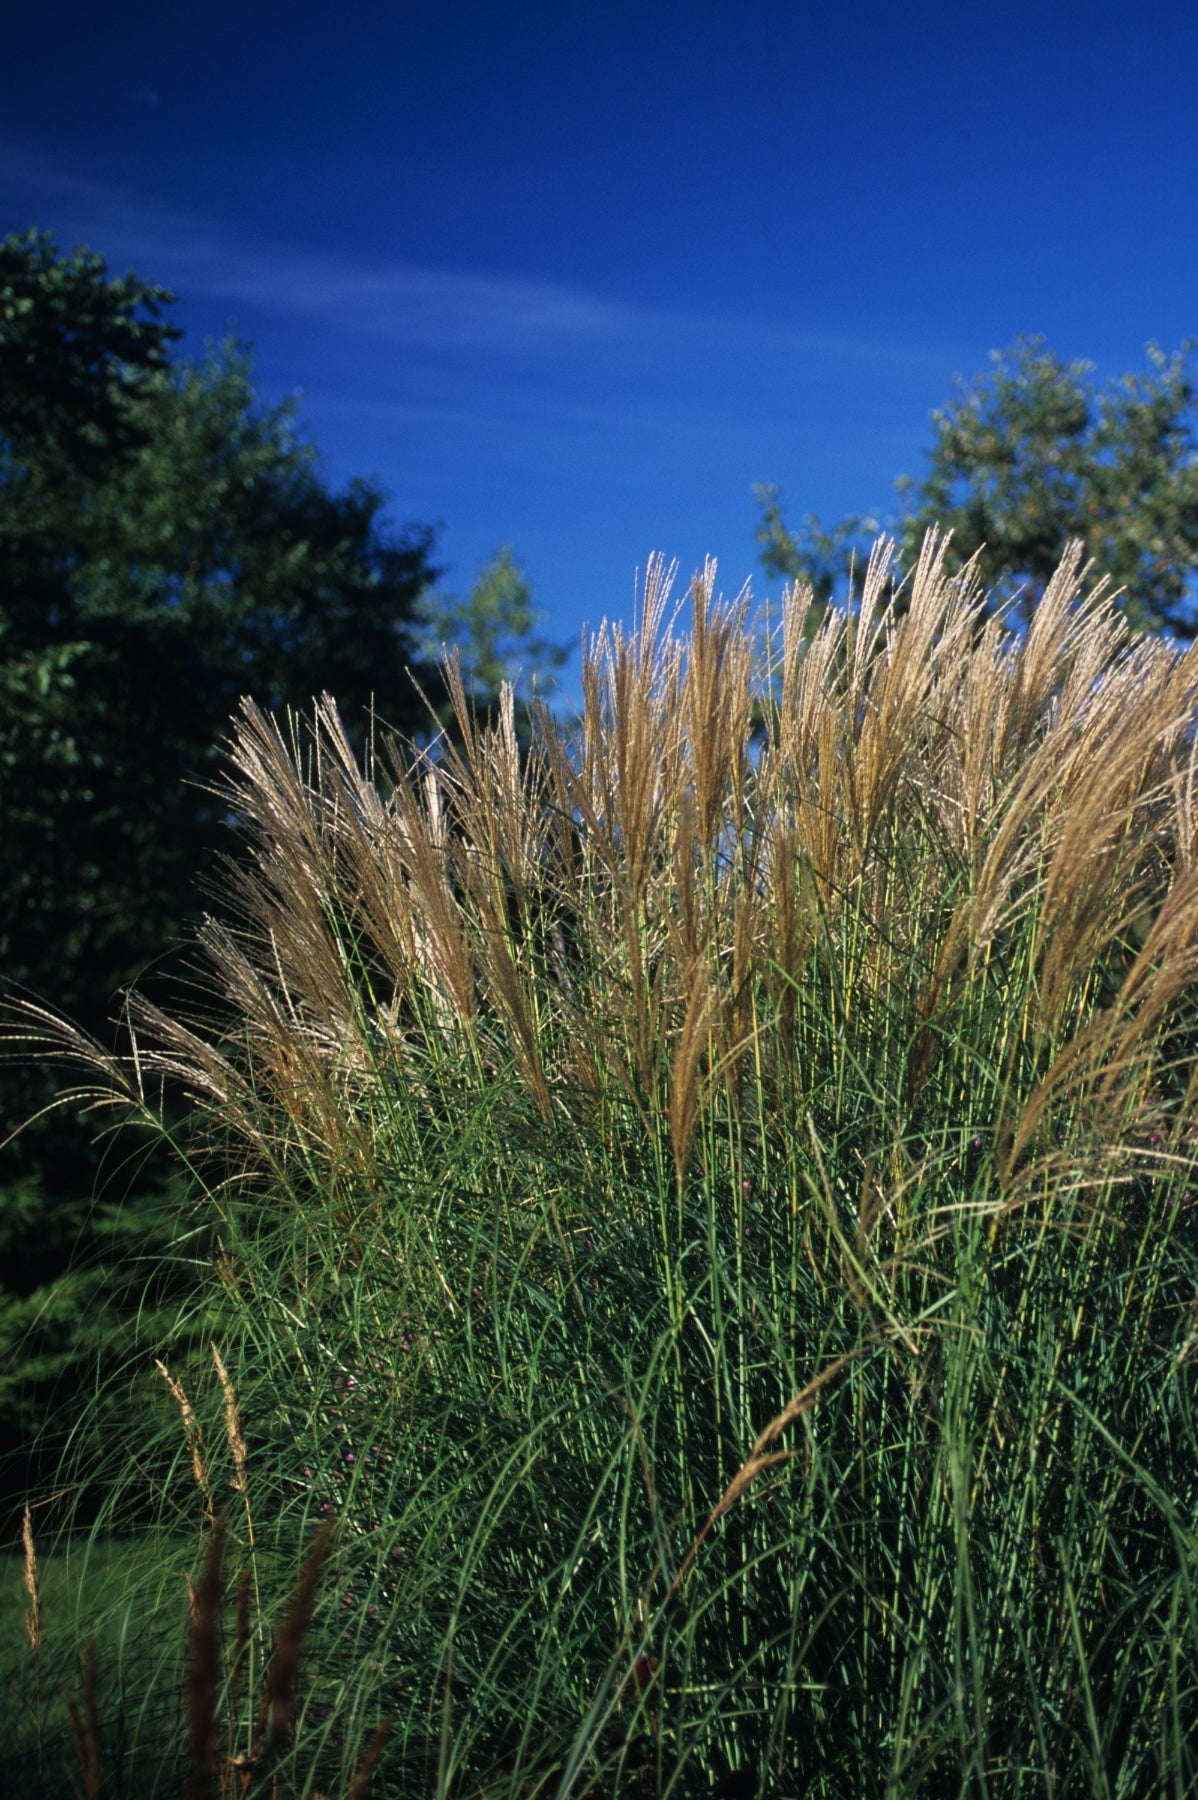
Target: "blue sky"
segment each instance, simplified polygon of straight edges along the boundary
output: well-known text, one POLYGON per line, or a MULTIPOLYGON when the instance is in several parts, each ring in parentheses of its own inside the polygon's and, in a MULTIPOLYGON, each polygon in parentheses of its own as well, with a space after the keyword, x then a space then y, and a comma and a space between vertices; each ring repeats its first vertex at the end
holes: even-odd
POLYGON ((1198 16, 1177 4, 876 5, 754 3, 360 4, 72 4, 51 11, 25 7, 7 24, 0 82, 0 231, 44 228, 177 290, 185 354, 232 329, 254 345, 261 398, 303 393, 301 416, 336 483, 365 474, 386 489, 394 522, 437 523, 446 588, 459 592, 501 543, 511 542, 558 639, 632 612, 635 573, 655 549, 689 573, 715 555, 724 592, 771 590, 756 564, 754 481, 780 483, 791 515, 892 511, 894 476, 921 471, 930 411, 1020 332, 1042 332, 1060 355, 1092 359, 1101 377, 1143 367, 1149 339, 1171 350, 1198 328, 1198 16))

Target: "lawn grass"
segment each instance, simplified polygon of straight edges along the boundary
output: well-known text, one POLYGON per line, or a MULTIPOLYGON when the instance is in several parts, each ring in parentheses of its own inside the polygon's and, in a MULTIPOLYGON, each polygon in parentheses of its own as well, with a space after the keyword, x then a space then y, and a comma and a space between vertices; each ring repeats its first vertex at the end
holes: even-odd
POLYGON ((71 1794, 80 1776, 65 1696, 80 1703, 86 1686, 86 1645, 95 1644, 99 1755, 110 1790, 134 1793, 147 1756, 168 1760, 176 1774, 183 1768, 178 1755, 178 1691, 185 1653, 186 1587, 180 1589, 171 1546, 150 1535, 126 1540, 88 1536, 71 1546, 38 1556, 38 1646, 32 1647, 27 1620, 32 1616, 24 1553, 8 1553, 0 1563, 0 1711, 5 1719, 3 1792, 18 1800, 71 1794), (131 1615, 127 1602, 131 1592, 146 1598, 140 1616, 131 1615))
MULTIPOLYGON (((366 1746, 380 1745, 373 1792, 413 1798, 746 1793, 911 1800, 916 1796, 1175 1797, 1198 1793, 1198 1438, 1193 1427, 1198 1278, 1195 980, 1198 975, 1198 653, 1134 641, 1068 558, 1022 640, 983 618, 971 576, 949 581, 933 539, 897 608, 878 552, 855 610, 812 625, 809 596, 790 594, 774 641, 696 582, 687 637, 671 631, 664 571, 652 568, 639 633, 606 635, 587 658, 581 726, 518 745, 510 701, 481 726, 458 688, 459 740, 434 757, 380 740, 360 768, 329 702, 293 737, 247 706, 230 750, 230 794, 250 849, 201 939, 207 974, 190 1010, 131 1003, 129 1053, 116 1057, 35 1006, 18 1012, 28 1049, 75 1058, 81 1100, 156 1119, 162 1081, 190 1097, 193 1212, 216 1249, 201 1306, 213 1348, 163 1347, 136 1442, 62 1478, 108 1483, 100 1534, 138 1516, 157 1557, 125 1571, 125 1616, 146 1619, 223 1543, 204 1681, 222 1724, 210 1780, 236 1793, 280 1644, 304 1664, 270 1755, 279 1794, 358 1793, 366 1746), (334 1532, 299 1628, 295 1572, 324 1524, 334 1532)), ((137 1688, 130 1630, 105 1644, 107 1678, 137 1688)), ((192 1708, 192 1744, 218 1742, 192 1708)))

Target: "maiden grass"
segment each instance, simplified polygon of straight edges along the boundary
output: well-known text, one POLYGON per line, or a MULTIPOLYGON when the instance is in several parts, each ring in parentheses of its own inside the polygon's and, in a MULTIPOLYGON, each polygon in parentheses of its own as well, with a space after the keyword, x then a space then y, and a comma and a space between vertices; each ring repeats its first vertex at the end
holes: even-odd
MULTIPOLYGON (((104 1529, 134 1515, 184 1588, 203 1558, 176 1548, 186 1521, 207 1537, 226 1513, 225 1593, 247 1578, 236 1670, 224 1665, 222 1791, 240 1793, 272 1631, 318 1523, 336 1527, 304 1647, 296 1726, 270 1764, 281 1793, 357 1792, 363 1748, 386 1715, 373 1792, 402 1796, 659 1794, 1129 1796, 1198 1794, 1198 1477, 1193 1409, 1198 1257, 1193 996, 1198 939, 1194 710, 1198 654, 1134 640, 1071 550, 1022 640, 983 614, 971 574, 949 581, 934 536, 896 603, 880 546, 855 609, 811 626, 809 593, 791 592, 769 641, 698 579, 685 638, 668 622, 668 580, 652 565, 638 631, 602 633, 585 662, 583 718, 571 734, 543 714, 530 752, 517 745, 510 694, 493 724, 478 724, 457 682, 457 738, 424 754, 381 740, 360 768, 329 700, 291 737, 247 704, 230 747, 231 797, 251 849, 228 873, 229 922, 204 925, 205 989, 191 1015, 130 1000, 128 1054, 115 1058, 39 1008, 20 1008, 11 1035, 84 1071, 71 1097, 155 1120, 163 1082, 191 1098, 195 1215, 213 1250, 201 1308, 224 1363, 166 1368, 180 1393, 147 1371, 144 1442, 113 1446, 104 1529)), ((169 1587, 160 1570, 119 1604, 144 1621, 169 1587)))

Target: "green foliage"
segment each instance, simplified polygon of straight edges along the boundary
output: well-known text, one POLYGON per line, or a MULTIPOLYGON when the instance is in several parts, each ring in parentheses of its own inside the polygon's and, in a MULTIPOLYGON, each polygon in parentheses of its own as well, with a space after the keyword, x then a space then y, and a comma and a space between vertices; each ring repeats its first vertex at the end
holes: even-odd
MULTIPOLYGON (((992 353, 992 372, 967 384, 958 377, 956 397, 932 416, 935 438, 923 478, 901 477, 896 485, 904 505, 895 527, 905 568, 912 567, 926 532, 932 525, 953 533, 952 558, 956 566, 977 555, 981 578, 1002 599, 1022 588, 1021 611, 1030 615, 1069 541, 1075 539, 1125 594, 1120 603, 1134 627, 1151 632, 1167 628, 1187 638, 1194 630, 1194 571, 1198 555, 1198 459, 1195 436, 1195 392, 1189 369, 1190 343, 1172 357, 1149 345, 1149 368, 1096 387, 1088 362, 1063 363, 1039 338, 1020 338, 1006 354, 992 353)), ((762 518, 756 535, 769 573, 814 581, 818 600, 825 603, 842 582, 851 551, 860 558, 862 536, 876 531, 875 521, 849 518, 829 533, 810 515, 793 535, 785 525, 779 488, 756 488, 762 518)))
POLYGON ((130 404, 168 368, 167 346, 182 335, 158 316, 175 297, 162 287, 146 285, 131 274, 121 280, 108 278, 104 259, 82 247, 60 257, 51 235, 32 231, 0 242, 0 412, 5 440, 26 446, 41 471, 54 462, 56 475, 102 471, 114 453, 144 441, 130 404))
POLYGON ((828 532, 815 514, 806 514, 798 533, 792 533, 785 523, 780 487, 759 482, 753 489, 763 516, 754 537, 761 548, 761 562, 768 575, 788 580, 800 580, 811 587, 820 615, 832 602, 845 574, 852 568, 859 539, 878 528, 875 520, 851 516, 828 532))
MULTIPOLYGON (((121 1792, 152 1791, 167 1758, 148 1748, 156 1731, 167 1746, 178 1708, 177 1685, 185 1652, 182 1609, 170 1620, 164 1607, 131 1630, 122 1606, 130 1591, 153 1584, 162 1547, 149 1539, 80 1540, 68 1548, 52 1548, 44 1512, 35 1508, 31 1524, 38 1543, 34 1578, 38 1596, 35 1606, 25 1583, 26 1564, 20 1550, 0 1557, 0 1710, 12 1741, 22 1744, 21 1769, 5 1768, 5 1794, 12 1800, 50 1800, 89 1792, 81 1776, 65 1705, 68 1696, 78 1700, 85 1686, 86 1642, 94 1642, 98 1673, 94 1702, 104 1724, 98 1743, 103 1796, 121 1792), (127 1686, 112 1679, 122 1664, 127 1686), (36 1650, 29 1639, 35 1613, 36 1650)), ((181 1800, 181 1782, 171 1800, 181 1800)))
MULTIPOLYGON (((70 1193, 49 1193, 35 1177, 28 1176, 0 1188, 0 1438, 8 1451, 4 1493, 21 1495, 44 1488, 71 1443, 81 1455, 83 1432, 97 1461, 105 1438, 128 1433, 129 1382, 139 1379, 160 1343, 179 1334, 181 1316, 189 1312, 196 1276, 211 1258, 203 1232, 190 1238, 182 1222, 186 1218, 185 1189, 179 1181, 153 1187, 138 1179, 125 1200, 90 1201, 70 1193)), ((76 1495, 73 1504, 83 1516, 99 1496, 76 1495)))
MULTIPOLYGON (((496 708, 503 683, 510 683, 516 693, 517 730, 525 742, 530 734, 529 690, 539 688, 543 700, 545 680, 566 664, 572 649, 536 635, 545 615, 532 605, 532 588, 522 568, 516 563, 511 545, 504 545, 476 577, 466 598, 455 598, 430 587, 421 598, 420 611, 425 629, 419 647, 426 659, 456 652, 460 660, 467 696, 482 715, 496 708)), ((437 708, 440 724, 452 732, 456 724, 453 706, 448 700, 437 708)))

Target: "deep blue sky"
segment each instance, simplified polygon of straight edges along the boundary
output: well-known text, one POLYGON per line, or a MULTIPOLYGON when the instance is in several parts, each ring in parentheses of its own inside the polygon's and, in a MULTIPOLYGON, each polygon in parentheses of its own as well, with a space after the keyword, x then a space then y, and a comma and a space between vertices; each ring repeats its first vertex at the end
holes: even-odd
POLYGON ((1020 332, 1042 332, 1061 355, 1091 358, 1101 377, 1144 366, 1148 339, 1174 350, 1198 325, 1198 14, 1178 4, 955 5, 715 3, 352 4, 138 4, 22 8, 6 22, 0 82, 0 232, 39 226, 177 290, 186 353, 231 329, 253 343, 262 399, 302 391, 302 418, 335 482, 370 475, 389 492, 394 521, 438 522, 447 588, 459 591, 504 540, 527 566, 553 634, 575 642, 583 622, 631 615, 635 571, 656 548, 689 572, 716 555, 724 592, 770 590, 756 566, 754 481, 781 483, 792 515, 892 511, 894 476, 921 470, 930 411, 1020 332))

